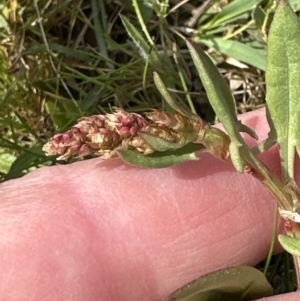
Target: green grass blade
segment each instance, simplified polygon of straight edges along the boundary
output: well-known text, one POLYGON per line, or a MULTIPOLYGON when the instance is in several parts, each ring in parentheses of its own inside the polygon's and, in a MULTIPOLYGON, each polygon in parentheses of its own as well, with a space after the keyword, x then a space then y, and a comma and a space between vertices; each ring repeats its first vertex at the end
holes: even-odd
POLYGON ((208 30, 206 29, 214 28, 220 26, 225 23, 231 22, 235 20, 238 17, 249 11, 251 11, 263 0, 247 0, 249 1, 241 0, 237 0, 233 1, 229 4, 216 15, 213 19, 213 20, 204 25, 201 29, 204 30, 202 29, 208 30))
POLYGON ((176 101, 175 101, 162 80, 158 73, 154 72, 153 74, 154 82, 157 88, 161 94, 167 102, 171 107, 173 109, 182 115, 187 117, 190 118, 198 119, 198 116, 192 113, 184 104, 180 104, 176 101))
POLYGON ((42 150, 42 145, 36 145, 29 149, 24 150, 24 153, 17 157, 12 164, 5 178, 6 180, 15 178, 19 177, 23 175, 31 168, 35 168, 40 164, 42 164, 49 160, 49 159, 45 157, 44 153, 42 150))
POLYGON ((280 146, 280 154, 282 162, 282 174, 284 180, 294 177, 294 166, 295 150, 300 153, 300 122, 299 118, 300 114, 300 59, 300 26, 298 18, 286 1, 280 1, 277 8, 270 31, 268 43, 268 52, 266 78, 267 90, 267 97, 266 99, 270 117, 272 121, 271 128, 276 134, 278 142, 280 146))
MULTIPOLYGON (((141 10, 139 6, 138 0, 132 0, 132 3, 135 10, 135 12, 139 21, 141 27, 148 41, 151 46, 154 46, 154 43, 150 35, 144 20, 141 10)), ((142 3, 141 3, 142 5, 144 4, 142 3)))
POLYGON ((92 3, 93 15, 93 20, 95 27, 95 32, 96 38, 100 51, 103 55, 107 57, 108 56, 108 52, 106 42, 104 37, 104 33, 106 33, 108 25, 107 24, 107 16, 105 11, 105 7, 102 1, 92 0, 91 3, 92 3))
POLYGON ((129 20, 129 19, 124 16, 121 16, 121 19, 124 26, 127 32, 132 39, 135 44, 138 48, 142 56, 145 60, 149 60, 150 65, 157 63, 159 61, 158 57, 155 52, 156 51, 151 51, 151 47, 150 46, 145 40, 143 37, 135 27, 129 20))
POLYGON ((266 50, 257 48, 257 49, 254 48, 249 44, 242 43, 235 41, 222 38, 213 38, 211 39, 195 39, 195 41, 200 42, 221 52, 222 53, 239 61, 241 61, 257 68, 264 71, 266 67, 266 50))

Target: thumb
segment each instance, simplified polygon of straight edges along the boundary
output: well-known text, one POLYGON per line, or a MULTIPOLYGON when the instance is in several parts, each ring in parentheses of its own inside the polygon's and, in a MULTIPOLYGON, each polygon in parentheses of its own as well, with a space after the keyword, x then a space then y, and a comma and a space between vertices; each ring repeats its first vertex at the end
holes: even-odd
MULTIPOLYGON (((147 169, 131 167, 118 160, 103 161, 95 159, 68 165, 40 169, 20 179, 13 180, 2 184, 2 200, 0 204, 0 264, 2 272, 0 276, 0 299, 11 301, 20 300, 37 300, 52 301, 59 300, 148 301, 162 300, 173 291, 194 279, 214 270, 235 265, 254 265, 264 258, 268 251, 272 233, 275 204, 270 195, 257 180, 246 174, 239 174, 227 163, 220 161, 205 153, 200 160, 165 169, 147 169)), ((244 121, 265 138, 268 131, 263 110, 243 116, 244 121)), ((276 171, 279 167, 277 152, 273 148, 264 159, 276 171)))

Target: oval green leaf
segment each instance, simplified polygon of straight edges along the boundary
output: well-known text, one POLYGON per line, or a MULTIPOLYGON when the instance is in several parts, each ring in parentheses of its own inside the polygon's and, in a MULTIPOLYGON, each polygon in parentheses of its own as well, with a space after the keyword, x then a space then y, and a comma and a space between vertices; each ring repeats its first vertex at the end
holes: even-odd
POLYGON ((230 151, 231 159, 235 167, 239 172, 243 172, 244 168, 244 161, 239 150, 245 143, 239 132, 242 131, 246 132, 250 135, 255 137, 255 133, 250 129, 239 121, 236 114, 235 102, 227 83, 211 60, 201 48, 196 50, 191 41, 187 41, 187 45, 203 85, 206 91, 209 101, 215 112, 225 128, 231 140, 230 147, 230 151))
POLYGON ((139 134, 139 136, 143 138, 151 147, 157 151, 162 152, 164 152, 168 150, 181 148, 183 145, 182 143, 178 143, 167 141, 167 140, 145 132, 140 131, 139 134))
POLYGON ((166 301, 241 301, 252 300, 273 295, 273 290, 262 272, 252 267, 246 266, 239 266, 217 271, 203 276, 180 289, 167 298, 166 301))
POLYGON ((132 165, 141 167, 158 168, 163 168, 168 167, 188 161, 194 161, 199 159, 195 152, 199 151, 204 149, 204 146, 200 144, 193 144, 191 143, 183 147, 174 151, 168 151, 161 153, 156 153, 149 155, 143 155, 134 151, 130 150, 120 151, 118 153, 121 158, 126 162, 132 165))
POLYGON ((294 256, 296 256, 300 257, 300 240, 296 238, 281 234, 282 235, 278 235, 278 239, 283 248, 288 252, 294 256))
POLYGON ((294 164, 295 150, 300 153, 300 101, 300 59, 300 24, 298 18, 288 3, 283 0, 278 4, 270 30, 268 41, 268 50, 266 75, 267 93, 266 101, 271 121, 271 133, 270 137, 277 137, 277 141, 280 146, 280 154, 282 162, 282 171, 284 180, 294 177, 294 164))

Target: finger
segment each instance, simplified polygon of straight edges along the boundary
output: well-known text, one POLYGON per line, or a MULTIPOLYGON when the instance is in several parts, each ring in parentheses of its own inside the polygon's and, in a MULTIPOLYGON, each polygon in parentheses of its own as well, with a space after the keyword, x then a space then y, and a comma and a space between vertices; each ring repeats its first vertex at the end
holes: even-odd
MULTIPOLYGON (((103 162, 97 159, 85 161, 70 165, 41 169, 20 179, 4 183, 2 189, 4 198, 0 208, 3 218, 0 222, 0 264, 3 272, 0 280, 1 296, 6 300, 18 300, 19 295, 28 300, 122 300, 160 300, 176 289, 195 278, 214 270, 234 265, 245 264, 254 265, 265 257, 269 249, 274 217, 275 203, 270 195, 257 180, 246 174, 238 174, 230 165, 205 154, 199 162, 192 162, 166 169, 146 169, 131 167, 117 160, 103 162)), ((268 130, 264 115, 261 111, 244 116, 245 122, 256 130, 261 138, 266 138, 268 130)), ((277 153, 273 148, 263 160, 278 172, 279 164, 277 153)))
POLYGON ((298 292, 293 292, 293 293, 277 295, 277 296, 270 297, 256 300, 257 301, 296 301, 300 299, 300 293, 298 292))

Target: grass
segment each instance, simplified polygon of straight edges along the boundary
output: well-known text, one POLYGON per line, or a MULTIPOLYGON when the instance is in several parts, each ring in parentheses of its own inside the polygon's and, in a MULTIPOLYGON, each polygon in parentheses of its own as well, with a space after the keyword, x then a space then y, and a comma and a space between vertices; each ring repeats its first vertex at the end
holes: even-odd
MULTIPOLYGON (((46 157, 41 149, 46 140, 56 132, 66 130, 82 116, 110 112, 113 106, 121 107, 128 111, 139 112, 147 111, 154 108, 165 109, 166 105, 154 85, 152 76, 153 70, 159 72, 178 101, 185 102, 203 118, 211 122, 217 121, 207 99, 203 88, 187 51, 183 38, 189 38, 198 42, 206 49, 229 83, 236 100, 238 113, 254 110, 264 105, 265 93, 264 76, 266 53, 266 37, 274 10, 273 0, 201 1, 158 0, 96 1, 58 1, 32 0, 26 1, 8 0, 0 5, 0 32, 1 36, 0 53, 0 181, 19 177, 34 169, 47 165, 58 164, 54 159, 46 157)), ((290 2, 295 10, 299 10, 300 2, 295 0, 290 2)))

